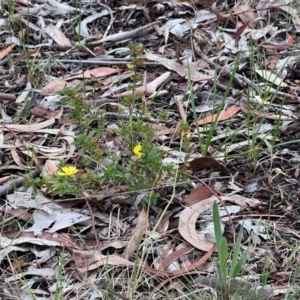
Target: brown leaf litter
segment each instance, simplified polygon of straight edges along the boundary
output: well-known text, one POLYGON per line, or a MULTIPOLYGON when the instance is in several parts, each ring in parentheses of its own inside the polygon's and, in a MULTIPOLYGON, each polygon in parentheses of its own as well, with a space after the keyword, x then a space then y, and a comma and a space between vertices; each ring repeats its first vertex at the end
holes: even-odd
POLYGON ((208 0, 187 1, 133 0, 82 3, 80 7, 74 2, 42 1, 31 4, 21 0, 10 8, 4 2, 1 23, 0 80, 1 120, 0 129, 0 184, 2 229, 0 235, 0 294, 6 297, 49 299, 56 297, 57 286, 63 299, 152 299, 171 299, 190 296, 191 289, 195 296, 212 297, 222 286, 216 276, 216 249, 211 210, 215 200, 219 205, 223 234, 227 239, 230 251, 235 247, 236 231, 243 227, 243 249, 249 248, 249 257, 241 275, 228 281, 231 296, 238 291, 242 295, 261 292, 260 299, 282 299, 300 288, 297 274, 300 212, 299 197, 300 152, 298 67, 299 55, 297 48, 300 20, 297 8, 288 0, 284 3, 263 1, 234 3, 208 0), (32 191, 24 192, 23 188, 29 178, 33 183, 57 173, 60 160, 77 167, 85 159, 90 159, 92 164, 79 172, 82 177, 108 168, 112 161, 119 166, 134 158, 119 129, 130 128, 129 120, 138 120, 155 131, 154 144, 164 157, 162 164, 175 164, 176 178, 165 173, 152 188, 134 190, 124 181, 117 184, 112 180, 93 182, 92 188, 82 187, 79 197, 50 198, 42 187, 32 198, 32 191), (89 121, 89 128, 84 131, 68 115, 75 109, 63 104, 60 92, 66 87, 77 90, 83 105, 90 105, 83 118, 89 121), (78 141, 80 135, 93 137, 92 142, 105 157, 100 163, 78 141), (152 192, 158 195, 157 203, 150 205, 143 200, 152 192), (267 266, 269 274, 264 287, 260 285, 267 266), (102 136, 93 136, 94 131, 104 125, 102 136), (132 54, 131 42, 138 46, 139 54, 132 54))

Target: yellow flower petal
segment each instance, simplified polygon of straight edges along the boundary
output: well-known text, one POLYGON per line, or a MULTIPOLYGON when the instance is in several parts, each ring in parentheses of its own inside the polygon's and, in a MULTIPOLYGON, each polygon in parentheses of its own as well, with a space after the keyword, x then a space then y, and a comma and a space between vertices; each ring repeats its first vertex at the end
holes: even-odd
POLYGON ((58 175, 61 176, 71 176, 77 173, 78 171, 79 170, 75 167, 71 166, 66 166, 68 167, 62 167, 62 171, 57 172, 58 175))
POLYGON ((66 176, 67 174, 63 172, 59 171, 58 170, 57 175, 62 176, 66 176))
POLYGON ((139 144, 135 146, 133 150, 134 154, 138 156, 139 158, 142 154, 142 150, 141 152, 142 149, 142 146, 139 144))
POLYGON ((133 70, 134 69, 134 65, 130 63, 131 64, 127 64, 127 68, 130 70, 133 70))

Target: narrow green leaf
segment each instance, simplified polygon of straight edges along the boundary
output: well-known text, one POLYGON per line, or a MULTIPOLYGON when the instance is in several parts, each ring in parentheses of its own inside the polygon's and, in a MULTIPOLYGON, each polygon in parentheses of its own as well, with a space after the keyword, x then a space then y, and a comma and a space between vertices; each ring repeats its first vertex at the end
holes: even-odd
POLYGON ((229 278, 233 278, 237 276, 241 270, 242 267, 247 259, 248 254, 249 250, 249 246, 248 248, 243 254, 238 262, 234 268, 232 265, 233 270, 232 272, 232 276, 229 278))
POLYGON ((220 250, 218 253, 218 254, 220 265, 221 272, 223 276, 221 277, 226 278, 227 278, 227 270, 228 252, 228 248, 227 241, 225 237, 222 237, 220 243, 220 250))
POLYGON ((235 244, 233 255, 232 258, 232 262, 230 270, 229 278, 233 278, 237 276, 237 275, 234 276, 232 275, 236 273, 235 267, 236 268, 238 257, 241 252, 241 245, 243 230, 243 226, 240 226, 240 228, 236 242, 236 246, 235 244))
POLYGON ((213 205, 213 218, 214 228, 215 236, 217 247, 218 253, 220 250, 220 245, 222 237, 222 235, 221 222, 219 213, 218 206, 216 202, 216 200, 213 205))

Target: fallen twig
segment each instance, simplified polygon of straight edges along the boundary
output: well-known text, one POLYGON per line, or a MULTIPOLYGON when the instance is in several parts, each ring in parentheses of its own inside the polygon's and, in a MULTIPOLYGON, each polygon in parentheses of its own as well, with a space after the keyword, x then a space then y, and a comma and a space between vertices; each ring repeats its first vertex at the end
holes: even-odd
POLYGON ((161 21, 155 21, 157 22, 153 22, 144 26, 139 27, 139 28, 124 32, 121 32, 101 39, 97 41, 94 41, 87 44, 92 46, 107 42, 117 42, 128 39, 136 38, 144 35, 151 31, 153 27, 153 25, 156 25, 161 24, 161 21))
MULTIPOLYGON (((104 60, 81 60, 63 59, 59 60, 57 59, 53 59, 53 63, 58 63, 62 64, 67 63, 89 64, 90 65, 126 65, 130 63, 130 61, 129 59, 125 60, 116 60, 118 59, 113 60, 109 60, 109 57, 108 60, 102 59, 104 60)), ((28 62, 43 63, 49 63, 49 60, 45 60, 41 59, 42 60, 35 59, 37 60, 28 60, 28 62)), ((149 65, 160 66, 163 64, 156 62, 143 62, 144 65, 149 65)))
POLYGON ((133 120, 137 120, 141 119, 144 121, 152 123, 156 123, 157 122, 154 118, 150 116, 138 115, 134 114, 131 116, 128 114, 121 114, 117 113, 107 112, 102 115, 103 118, 108 119, 121 119, 128 120, 132 117, 133 120))
POLYGON ((15 179, 10 180, 0 187, 0 197, 3 197, 11 193, 17 188, 23 185, 23 184, 28 178, 28 177, 32 178, 36 178, 40 173, 40 169, 36 168, 38 169, 33 170, 26 175, 24 176, 20 176, 15 179))

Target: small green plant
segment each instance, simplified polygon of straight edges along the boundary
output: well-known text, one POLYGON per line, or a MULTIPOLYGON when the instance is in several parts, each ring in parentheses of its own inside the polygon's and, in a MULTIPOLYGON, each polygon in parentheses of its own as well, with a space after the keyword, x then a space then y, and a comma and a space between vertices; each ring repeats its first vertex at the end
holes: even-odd
POLYGON ((238 258, 241 251, 241 245, 243 231, 243 227, 240 228, 231 260, 230 267, 228 267, 229 259, 229 252, 227 240, 222 234, 221 225, 221 221, 219 213, 218 206, 216 202, 214 202, 213 207, 213 215, 214 229, 215 235, 218 254, 217 270, 218 284, 218 290, 221 291, 221 296, 223 300, 229 300, 230 284, 230 280, 236 277, 240 272, 247 258, 248 250, 243 253, 239 260, 238 258))
MULTIPOLYGON (((205 123, 204 127, 208 133, 205 137, 201 134, 199 125, 198 124, 198 117, 196 111, 195 99, 193 89, 193 87, 190 75, 190 70, 188 67, 188 77, 189 95, 189 99, 191 103, 191 108, 193 113, 193 117, 195 125, 201 152, 204 156, 208 154, 210 145, 214 135, 216 128, 218 124, 219 117, 225 106, 227 96, 228 96, 233 83, 234 77, 238 69, 239 63, 238 59, 235 64, 228 82, 226 90, 224 94, 220 105, 217 111, 217 115, 214 122, 210 123, 205 123)), ((215 72, 215 83, 213 87, 214 97, 215 97, 214 102, 216 102, 217 88, 217 72, 215 72)))
POLYGON ((67 115, 72 121, 74 124, 79 125, 81 130, 88 129, 90 126, 89 122, 96 118, 92 115, 89 115, 91 109, 91 105, 87 103, 83 100, 83 96, 81 92, 85 87, 79 83, 75 88, 71 88, 65 85, 65 87, 58 94, 62 96, 61 103, 70 107, 69 113, 67 115))
MULTIPOLYGON (((77 195, 84 191, 93 194, 99 193, 106 184, 112 184, 116 187, 120 185, 127 185, 130 191, 148 188, 152 188, 163 183, 166 176, 170 175, 173 170, 173 165, 164 166, 162 162, 165 154, 155 144, 155 131, 151 124, 146 123, 142 120, 133 118, 136 109, 140 104, 140 97, 136 91, 136 81, 134 80, 130 88, 133 92, 133 97, 126 97, 122 100, 128 110, 129 118, 127 123, 121 119, 117 121, 119 125, 112 132, 106 129, 107 122, 100 116, 106 111, 84 101, 84 86, 80 85, 73 88, 65 86, 60 93, 62 97, 61 102, 67 107, 67 117, 71 120, 76 131, 74 144, 77 148, 79 156, 76 165, 81 171, 76 174, 67 174, 67 170, 63 175, 64 168, 71 168, 62 165, 59 172, 46 177, 27 180, 26 186, 32 186, 34 193, 40 188, 50 196, 77 195), (114 151, 105 146, 106 141, 116 139, 116 146, 126 150, 127 155, 124 159, 114 151)), ((130 49, 135 72, 137 72, 137 67, 143 67, 141 55, 143 49, 138 45, 130 44, 130 49)), ((153 204, 158 200, 159 193, 151 191, 145 200, 153 204)), ((183 122, 180 126, 186 130, 188 126, 183 122)), ((184 143, 188 145, 188 137, 184 143)))
POLYGON ((45 193, 51 195, 52 197, 56 196, 73 195, 77 196, 80 192, 80 185, 78 179, 75 175, 78 171, 77 167, 69 166, 61 166, 59 171, 53 174, 48 175, 41 178, 40 177, 33 179, 29 179, 25 182, 24 189, 26 190, 31 187, 33 190, 32 195, 36 196, 38 189, 42 189, 45 193))
POLYGON ((60 254, 58 262, 57 277, 56 288, 55 292, 54 299, 57 300, 63 299, 63 284, 64 260, 64 248, 63 248, 61 253, 60 254))

